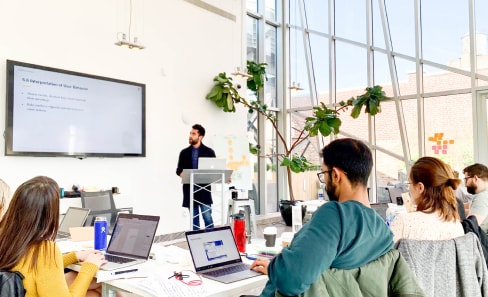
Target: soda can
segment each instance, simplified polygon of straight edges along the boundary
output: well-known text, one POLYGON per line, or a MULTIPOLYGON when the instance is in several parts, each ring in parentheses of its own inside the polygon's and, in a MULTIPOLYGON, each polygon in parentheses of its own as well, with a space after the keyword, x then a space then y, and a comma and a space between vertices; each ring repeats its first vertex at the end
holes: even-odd
POLYGON ((94 227, 94 249, 96 250, 100 250, 105 251, 105 250, 107 246, 107 235, 108 227, 107 218, 105 217, 97 217, 95 218, 94 227))

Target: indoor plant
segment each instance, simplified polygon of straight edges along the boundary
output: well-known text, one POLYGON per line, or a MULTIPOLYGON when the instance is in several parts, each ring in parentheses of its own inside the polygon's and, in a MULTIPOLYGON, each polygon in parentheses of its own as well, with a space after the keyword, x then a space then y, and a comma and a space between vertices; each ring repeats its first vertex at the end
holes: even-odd
MULTIPOLYGON (((293 172, 297 173, 303 172, 312 166, 305 157, 300 155, 295 152, 295 148, 301 143, 309 137, 317 136, 320 133, 323 137, 328 136, 332 133, 337 134, 342 123, 340 119, 340 113, 351 107, 351 116, 356 119, 360 114, 363 106, 365 106, 364 112, 373 116, 382 111, 379 103, 387 98, 381 86, 369 87, 365 89, 365 93, 349 100, 340 102, 338 106, 329 108, 322 102, 317 106, 313 107, 313 115, 305 118, 305 124, 294 141, 290 143, 285 139, 277 124, 278 120, 275 115, 267 110, 267 105, 262 103, 259 99, 259 91, 262 89, 267 78, 265 70, 267 63, 256 63, 252 61, 247 61, 247 71, 249 75, 247 82, 247 88, 255 93, 257 100, 253 101, 248 101, 244 98, 240 96, 238 91, 239 85, 234 85, 232 77, 227 76, 225 72, 221 73, 214 77, 214 84, 210 92, 206 95, 206 99, 212 101, 225 112, 236 112, 236 105, 240 104, 247 108, 250 113, 257 112, 264 117, 270 122, 282 144, 283 150, 275 154, 281 166, 286 166, 288 184, 289 198, 290 204, 295 202, 291 180, 293 172)), ((259 146, 250 146, 251 153, 259 154, 259 146)))

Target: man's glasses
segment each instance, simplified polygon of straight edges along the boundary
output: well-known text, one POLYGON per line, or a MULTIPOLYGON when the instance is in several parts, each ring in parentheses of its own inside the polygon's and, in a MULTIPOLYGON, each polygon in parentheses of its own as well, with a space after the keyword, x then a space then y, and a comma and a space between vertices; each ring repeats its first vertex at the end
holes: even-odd
POLYGON ((468 180, 469 179, 473 177, 474 176, 468 176, 464 177, 465 184, 468 180))
POLYGON ((331 170, 327 170, 317 173, 317 176, 320 182, 325 184, 325 173, 329 173, 333 171, 333 169, 329 169, 331 170))

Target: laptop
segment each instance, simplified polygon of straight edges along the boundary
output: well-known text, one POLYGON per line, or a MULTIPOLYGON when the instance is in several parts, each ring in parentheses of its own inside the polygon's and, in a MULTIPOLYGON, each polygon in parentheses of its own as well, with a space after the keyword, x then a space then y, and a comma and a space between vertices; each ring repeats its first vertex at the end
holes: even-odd
POLYGON ((72 227, 81 227, 83 226, 88 215, 91 209, 85 208, 73 207, 69 207, 66 212, 60 223, 57 234, 56 240, 69 239, 70 237, 70 233, 69 229, 72 227))
POLYGON ((245 279, 263 274, 249 269, 250 265, 243 262, 239 252, 230 226, 223 226, 210 229, 204 229, 184 232, 185 234, 196 272, 207 278, 224 283, 229 283, 245 279))
POLYGON ((113 270, 142 263, 148 259, 160 218, 159 216, 141 215, 126 213, 119 213, 116 220, 112 234, 105 253, 105 258, 108 262, 104 264, 99 268, 102 270, 113 270))
POLYGON ((220 158, 204 157, 200 157, 198 160, 198 169, 210 169, 225 170, 227 161, 225 158, 220 158))

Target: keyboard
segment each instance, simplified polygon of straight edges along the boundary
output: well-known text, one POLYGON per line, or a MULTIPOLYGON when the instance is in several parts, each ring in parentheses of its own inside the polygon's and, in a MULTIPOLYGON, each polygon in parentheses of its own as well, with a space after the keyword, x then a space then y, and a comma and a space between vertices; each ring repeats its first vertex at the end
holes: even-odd
POLYGON ((239 272, 242 271, 249 270, 250 268, 251 267, 247 264, 243 263, 235 265, 227 267, 226 267, 211 271, 207 271, 202 274, 204 274, 210 276, 215 276, 213 277, 219 276, 226 275, 239 272))
POLYGON ((114 255, 109 254, 105 254, 105 258, 108 262, 119 263, 126 263, 134 261, 134 259, 127 258, 114 255))

